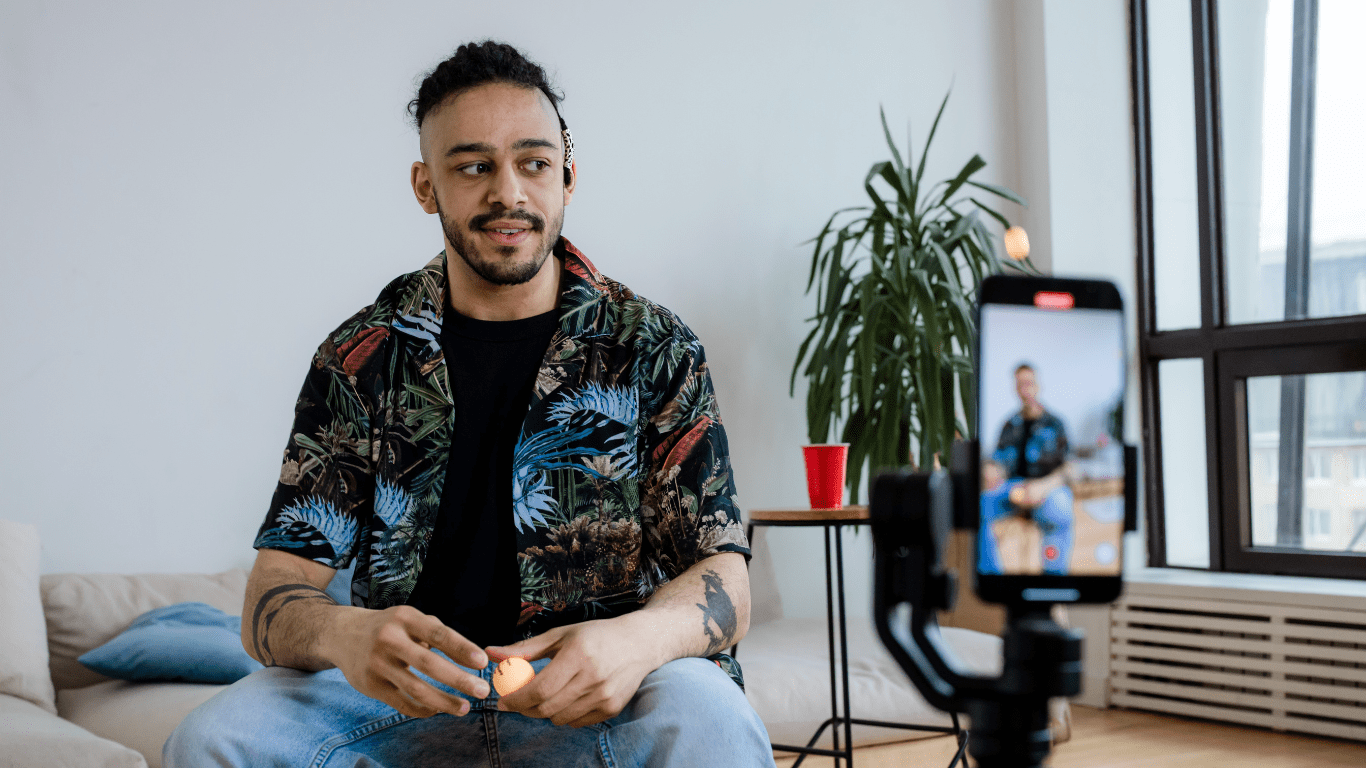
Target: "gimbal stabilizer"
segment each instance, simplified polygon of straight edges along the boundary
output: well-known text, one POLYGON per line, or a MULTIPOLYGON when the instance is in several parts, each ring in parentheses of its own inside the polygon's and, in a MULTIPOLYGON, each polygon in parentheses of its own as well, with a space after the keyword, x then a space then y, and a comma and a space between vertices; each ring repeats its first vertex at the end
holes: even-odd
MULTIPOLYGON (((1051 618, 1051 603, 1033 601, 1007 605, 1007 625, 1003 635, 1004 664, 999 677, 962 674, 949 662, 953 655, 942 645, 934 611, 952 607, 955 593, 954 575, 946 569, 941 556, 952 527, 976 528, 975 498, 966 498, 965 474, 976 469, 975 442, 955 445, 954 477, 947 472, 882 474, 874 480, 870 504, 875 551, 874 588, 874 618, 881 640, 930 704, 945 711, 968 713, 971 723, 967 749, 980 768, 1031 768, 1042 765, 1051 748, 1047 706, 1051 697, 1076 695, 1082 688, 1082 633, 1060 626, 1051 618)), ((1126 493, 1126 519, 1135 517, 1134 493, 1126 493)), ((1127 450, 1126 465, 1133 466, 1132 449, 1127 450)))

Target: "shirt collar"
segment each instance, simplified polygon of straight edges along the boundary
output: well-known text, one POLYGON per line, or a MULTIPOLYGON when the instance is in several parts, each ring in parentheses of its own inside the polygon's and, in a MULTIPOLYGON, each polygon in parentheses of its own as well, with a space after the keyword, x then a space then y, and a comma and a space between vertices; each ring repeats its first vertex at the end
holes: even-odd
MULTIPOLYGON (((604 308, 604 301, 630 295, 630 290, 603 276, 585 255, 562 236, 554 246, 554 254, 562 263, 559 307, 561 332, 572 338, 578 337, 599 326, 598 319, 604 308)), ((446 269, 447 253, 442 251, 413 276, 398 297, 393 325, 395 331, 411 336, 424 344, 423 358, 432 358, 440 353, 441 322, 447 307, 448 278, 446 269)))

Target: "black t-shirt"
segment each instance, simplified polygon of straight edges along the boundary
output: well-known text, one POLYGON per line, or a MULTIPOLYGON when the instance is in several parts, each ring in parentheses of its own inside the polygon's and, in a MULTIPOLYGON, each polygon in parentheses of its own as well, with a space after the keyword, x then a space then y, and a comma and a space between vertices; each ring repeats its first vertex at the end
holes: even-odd
POLYGON ((1017 466, 1013 470, 1013 477, 1024 478, 1029 477, 1029 462, 1027 456, 1027 446, 1034 426, 1037 420, 1025 418, 1023 422, 1023 428, 1020 432, 1017 446, 1017 466))
POLYGON ((439 515, 421 573, 407 604, 435 617, 479 646, 510 644, 518 640, 516 625, 520 607, 520 583, 513 524, 512 491, 512 455, 527 412, 536 375, 557 324, 556 310, 514 322, 475 321, 448 308, 443 318, 441 342, 454 401, 454 429, 439 515))

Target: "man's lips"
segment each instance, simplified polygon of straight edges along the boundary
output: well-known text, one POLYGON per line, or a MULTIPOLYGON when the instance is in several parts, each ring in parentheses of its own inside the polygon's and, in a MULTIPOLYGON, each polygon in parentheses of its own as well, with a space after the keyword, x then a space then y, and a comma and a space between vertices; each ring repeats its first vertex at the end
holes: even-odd
POLYGON ((499 212, 488 212, 474 217, 470 222, 471 229, 482 234, 495 244, 502 246, 515 246, 530 238, 532 233, 543 231, 544 226, 542 220, 530 213, 520 210, 499 212))
POLYGON ((499 245, 515 245, 519 244, 529 237, 532 229, 522 224, 518 224, 502 222, 498 222, 485 227, 480 230, 484 235, 499 245))

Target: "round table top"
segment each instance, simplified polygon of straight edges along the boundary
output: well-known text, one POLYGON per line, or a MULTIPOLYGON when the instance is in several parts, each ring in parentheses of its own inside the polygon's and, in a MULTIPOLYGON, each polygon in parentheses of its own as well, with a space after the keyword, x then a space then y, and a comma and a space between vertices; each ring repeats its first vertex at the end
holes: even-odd
POLYGON ((858 523, 870 521, 869 511, 867 505, 852 505, 843 507, 824 509, 757 509, 749 511, 749 522, 756 524, 768 524, 772 523, 787 524, 824 524, 840 522, 858 523))

